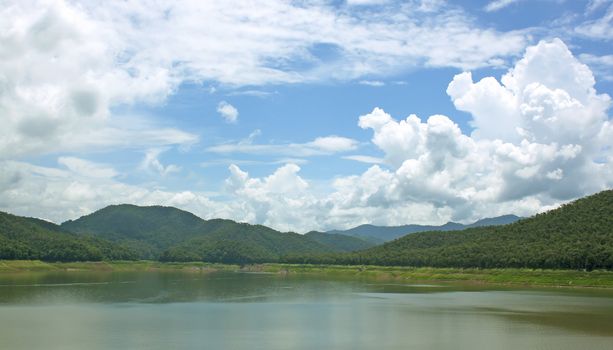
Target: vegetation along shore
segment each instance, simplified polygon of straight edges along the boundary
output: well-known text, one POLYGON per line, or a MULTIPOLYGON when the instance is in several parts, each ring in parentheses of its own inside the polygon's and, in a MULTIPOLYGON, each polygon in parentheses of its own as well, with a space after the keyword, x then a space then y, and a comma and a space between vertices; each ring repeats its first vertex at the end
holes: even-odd
POLYGON ((49 272, 110 272, 181 271, 187 273, 235 272, 242 273, 266 273, 275 274, 281 277, 290 276, 309 276, 321 278, 350 279, 359 279, 367 281, 386 281, 398 283, 415 283, 420 281, 523 286, 580 287, 613 288, 613 271, 601 270, 588 271, 502 268, 503 269, 409 267, 320 265, 271 263, 247 265, 218 264, 199 262, 186 262, 132 261, 76 262, 46 262, 31 260, 1 260, 0 265, 0 274, 40 273, 49 272))

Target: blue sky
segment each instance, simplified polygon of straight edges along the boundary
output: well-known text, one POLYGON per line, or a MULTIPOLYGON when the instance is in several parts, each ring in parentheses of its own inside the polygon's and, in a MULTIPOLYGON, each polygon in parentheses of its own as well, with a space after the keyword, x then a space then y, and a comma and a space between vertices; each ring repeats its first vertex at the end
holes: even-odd
POLYGON ((0 210, 62 222, 114 203, 178 206, 206 218, 221 217, 301 232, 350 227, 365 223, 384 225, 444 223, 451 220, 465 222, 503 214, 532 215, 578 197, 607 188, 613 184, 610 107, 613 84, 613 2, 606 0, 389 1, 381 0, 319 1, 208 2, 156 3, 130 1, 97 5, 76 1, 24 1, 3 3, 0 43, 0 115, 6 127, 0 133, 0 210))

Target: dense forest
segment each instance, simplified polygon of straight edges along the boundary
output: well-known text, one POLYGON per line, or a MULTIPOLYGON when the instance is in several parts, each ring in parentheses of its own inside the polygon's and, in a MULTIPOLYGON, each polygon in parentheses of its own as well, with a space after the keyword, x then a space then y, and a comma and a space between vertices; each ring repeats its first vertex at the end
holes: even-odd
POLYGON ((367 249, 375 245, 375 244, 367 240, 342 234, 327 233, 312 231, 305 234, 305 236, 315 241, 332 248, 336 251, 341 252, 348 252, 367 249))
POLYGON ((573 202, 556 209, 508 225, 472 228, 461 231, 415 233, 367 250, 345 254, 293 255, 284 257, 283 261, 294 263, 337 264, 362 264, 412 266, 498 268, 505 267, 528 268, 593 269, 613 269, 613 190, 608 190, 573 202))
POLYGON ((132 260, 137 258, 137 253, 125 246, 113 243, 103 239, 92 237, 80 237, 76 235, 64 232, 55 224, 38 219, 21 217, 0 212, 0 259, 15 259, 53 261, 87 261, 110 260, 132 260))
POLYGON ((295 233, 281 233, 265 226, 231 222, 226 220, 225 224, 199 237, 188 240, 164 252, 160 259, 164 261, 187 261, 202 260, 211 262, 234 263, 239 263, 243 264, 250 263, 278 261, 281 256, 288 254, 305 254, 338 252, 338 250, 310 239, 306 236, 295 233))

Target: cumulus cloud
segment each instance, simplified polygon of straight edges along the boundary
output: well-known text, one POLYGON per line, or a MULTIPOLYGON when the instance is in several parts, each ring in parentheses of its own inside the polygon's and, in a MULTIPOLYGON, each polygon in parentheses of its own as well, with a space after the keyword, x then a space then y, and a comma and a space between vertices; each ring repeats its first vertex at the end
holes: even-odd
MULTIPOLYGON (((339 177, 334 180, 331 193, 315 196, 307 181, 298 175, 299 168, 294 165, 281 168, 270 177, 281 180, 289 194, 285 198, 277 198, 267 178, 254 179, 237 167, 231 168, 232 175, 227 183, 246 210, 245 220, 286 227, 288 220, 294 220, 294 227, 314 228, 302 220, 308 216, 310 223, 317 222, 320 228, 347 227, 367 222, 386 225, 403 224, 408 222, 439 223, 452 220, 468 222, 482 217, 513 213, 526 216, 558 205, 566 201, 613 186, 613 173, 611 169, 613 130, 607 113, 611 98, 594 90, 594 79, 590 69, 576 59, 561 40, 554 39, 528 48, 523 57, 499 80, 491 76, 474 83, 470 73, 459 73, 448 86, 448 93, 457 108, 472 113, 474 130, 471 135, 463 134, 458 125, 444 115, 434 115, 423 120, 414 114, 398 121, 379 107, 359 118, 358 125, 373 132, 372 143, 383 152, 383 158, 360 175, 339 177), (291 214, 281 214, 280 207, 293 207, 291 214), (289 218, 295 210, 304 214, 299 218, 289 218)), ((374 159, 353 156, 355 160, 370 161, 374 159)))
MULTIPOLYGON (((381 159, 347 155, 352 159, 376 163, 359 175, 337 177, 325 186, 325 191, 300 175, 300 167, 294 163, 284 164, 268 176, 254 177, 234 163, 230 165, 222 196, 226 200, 213 200, 200 193, 158 191, 121 183, 112 168, 80 159, 62 158, 58 168, 38 167, 24 163, 4 161, 0 167, 0 208, 7 208, 19 214, 32 214, 55 220, 78 216, 107 204, 120 202, 175 205, 207 218, 220 217, 269 225, 279 229, 300 231, 349 227, 369 222, 384 225, 396 225, 410 223, 441 223, 452 220, 468 222, 482 217, 506 214, 530 215, 538 211, 554 207, 566 201, 613 186, 613 126, 607 113, 611 103, 610 96, 596 92, 593 74, 587 66, 577 60, 562 41, 555 39, 528 48, 521 59, 499 79, 490 76, 475 82, 469 72, 456 74, 446 90, 456 107, 472 115, 474 131, 467 135, 446 115, 433 115, 423 119, 414 114, 398 120, 379 107, 359 117, 358 126, 373 133, 371 142, 381 153, 381 159)), ((358 142, 338 136, 329 136, 298 144, 255 144, 256 131, 252 136, 242 142, 211 147, 208 152, 225 153, 273 154, 293 157, 332 154, 357 150, 358 142)))
POLYGON ((477 138, 496 139, 515 142, 525 138, 530 141, 549 142, 556 140, 571 143, 583 143, 596 132, 607 117, 606 112, 610 105, 610 97, 605 94, 598 95, 594 87, 595 81, 592 73, 588 67, 576 59, 561 40, 555 39, 549 42, 543 41, 536 45, 528 48, 524 56, 499 82, 494 77, 487 77, 474 84, 470 73, 458 74, 449 85, 447 91, 457 109, 471 113, 475 130, 473 136, 477 138))
POLYGON ((458 126, 446 116, 434 115, 423 121, 414 114, 399 122, 379 108, 359 118, 359 126, 373 131, 372 142, 384 152, 386 162, 392 170, 374 167, 349 185, 345 183, 340 187, 347 197, 360 199, 350 205, 368 206, 372 203, 390 206, 410 202, 432 204, 434 208, 449 208, 454 219, 468 218, 476 212, 487 212, 487 203, 517 211, 533 208, 536 202, 546 206, 610 187, 613 183, 609 161, 611 157, 611 124, 607 114, 610 103, 609 95, 598 94, 594 88, 594 79, 590 69, 575 58, 562 41, 555 39, 528 48, 523 58, 499 81, 490 76, 474 83, 470 73, 460 73, 450 83, 447 91, 457 108, 471 113, 475 129, 471 136, 462 134, 458 126), (371 182, 381 184, 379 188, 371 188, 364 193, 362 187, 371 182), (383 176, 390 177, 386 182, 378 180, 383 176))
POLYGON ((224 118, 226 122, 231 123, 236 123, 238 118, 239 113, 237 109, 232 105, 225 101, 221 101, 218 105, 217 108, 217 112, 224 118))
POLYGON ((235 213, 241 221, 262 223, 283 230, 291 230, 302 229, 309 226, 308 221, 312 219, 314 212, 317 208, 317 200, 309 191, 309 183, 298 175, 300 166, 290 163, 280 167, 272 174, 264 178, 251 178, 247 172, 243 171, 236 165, 231 165, 229 168, 231 175, 226 181, 226 189, 233 194, 236 201, 240 206, 240 210, 235 213))
POLYGON ((484 217, 513 213, 526 216, 554 207, 566 201, 613 186, 612 153, 613 129, 607 113, 611 98, 594 90, 594 79, 590 69, 575 58, 561 40, 542 41, 527 49, 523 57, 499 80, 491 76, 474 83, 470 73, 459 73, 450 84, 447 91, 457 108, 471 113, 475 129, 471 135, 463 134, 457 124, 444 115, 433 115, 424 120, 414 115, 398 121, 379 107, 360 117, 357 125, 373 132, 372 143, 384 154, 382 159, 352 155, 345 158, 375 163, 362 174, 335 178, 332 192, 316 196, 307 181, 298 175, 299 166, 288 164, 266 178, 253 178, 235 166, 231 167, 231 176, 226 183, 245 210, 243 220, 266 223, 276 227, 312 229, 315 222, 321 228, 349 227, 364 223, 395 225, 411 222, 439 224, 451 220, 467 222, 484 217), (288 195, 279 197, 278 187, 288 195))

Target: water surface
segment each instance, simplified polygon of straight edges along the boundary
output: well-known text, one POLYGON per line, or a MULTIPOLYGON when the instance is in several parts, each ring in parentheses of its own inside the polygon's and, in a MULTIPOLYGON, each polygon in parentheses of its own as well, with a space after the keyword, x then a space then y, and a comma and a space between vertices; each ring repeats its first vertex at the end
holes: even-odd
POLYGON ((342 349, 613 349, 613 291, 582 289, 527 289, 441 284, 396 283, 258 274, 230 273, 139 272, 134 273, 84 272, 26 273, 0 275, 0 349, 342 349))

